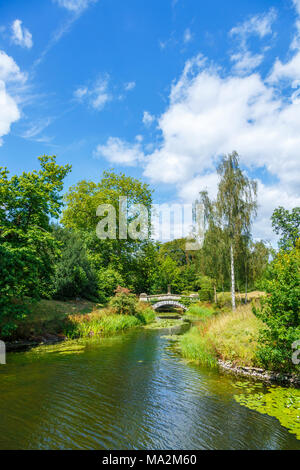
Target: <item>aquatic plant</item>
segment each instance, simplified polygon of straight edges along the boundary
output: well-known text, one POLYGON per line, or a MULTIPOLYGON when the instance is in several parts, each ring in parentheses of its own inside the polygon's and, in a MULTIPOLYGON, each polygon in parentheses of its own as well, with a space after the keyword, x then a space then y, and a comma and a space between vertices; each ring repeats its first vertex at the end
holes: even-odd
POLYGON ((260 392, 255 394, 249 393, 242 393, 234 396, 235 400, 243 406, 263 414, 267 414, 278 419, 282 426, 286 427, 290 432, 296 434, 297 438, 300 439, 300 391, 292 388, 270 387, 267 393, 260 392))

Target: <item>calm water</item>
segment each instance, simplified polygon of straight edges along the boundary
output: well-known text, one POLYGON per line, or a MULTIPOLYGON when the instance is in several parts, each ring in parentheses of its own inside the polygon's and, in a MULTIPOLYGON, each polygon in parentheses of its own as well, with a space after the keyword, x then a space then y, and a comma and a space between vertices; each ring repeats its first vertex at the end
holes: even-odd
POLYGON ((131 332, 117 337, 82 344, 74 343, 74 350, 58 352, 62 346, 49 352, 47 348, 41 353, 28 352, 8 355, 8 364, 0 367, 0 449, 217 449, 300 449, 300 442, 274 418, 250 410, 238 404, 233 397, 236 392, 235 379, 185 363, 173 351, 168 340, 161 331, 144 330, 131 332))

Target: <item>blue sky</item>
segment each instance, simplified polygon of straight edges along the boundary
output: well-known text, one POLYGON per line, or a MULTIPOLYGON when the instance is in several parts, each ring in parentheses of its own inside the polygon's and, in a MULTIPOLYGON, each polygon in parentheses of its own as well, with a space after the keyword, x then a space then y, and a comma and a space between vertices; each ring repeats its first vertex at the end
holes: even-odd
POLYGON ((214 196, 217 186, 216 166, 221 154, 236 150, 240 153, 242 166, 247 173, 258 180, 260 209, 254 228, 254 237, 268 239, 273 238, 269 219, 274 208, 281 204, 288 208, 300 205, 299 182, 300 152, 300 0, 211 0, 207 2, 195 0, 33 0, 0 0, 0 165, 8 167, 12 174, 37 168, 37 155, 56 154, 60 163, 72 163, 73 170, 66 182, 66 188, 81 179, 100 179, 103 169, 112 168, 143 179, 155 188, 155 202, 193 201, 200 190, 207 189, 214 196))

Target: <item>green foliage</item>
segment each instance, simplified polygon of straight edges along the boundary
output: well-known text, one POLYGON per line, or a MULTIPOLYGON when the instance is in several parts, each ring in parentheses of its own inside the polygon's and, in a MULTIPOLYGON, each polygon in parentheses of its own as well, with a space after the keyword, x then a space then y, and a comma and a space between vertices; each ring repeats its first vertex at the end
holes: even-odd
POLYGON ((139 320, 145 325, 153 323, 155 321, 156 317, 154 310, 152 308, 148 307, 149 308, 143 309, 144 310, 139 309, 137 314, 136 315, 139 320))
POLYGON ((99 295, 101 302, 107 302, 114 294, 118 286, 125 284, 121 274, 110 266, 107 268, 101 268, 98 272, 98 287, 99 295))
POLYGON ((262 302, 262 308, 254 308, 254 313, 264 322, 265 326, 262 330, 260 336, 260 346, 258 352, 258 357, 265 367, 277 370, 291 370, 296 368, 292 362, 292 343, 300 338, 300 242, 298 241, 296 247, 290 251, 281 251, 273 262, 270 269, 271 274, 270 279, 266 281, 266 289, 269 294, 262 302))
POLYGON ((39 171, 13 176, 9 179, 9 174, 7 168, 0 168, 0 289, 1 293, 0 306, 0 335, 7 336, 16 328, 16 320, 24 317, 28 312, 22 299, 29 295, 32 300, 36 300, 47 291, 53 269, 52 259, 59 254, 58 244, 50 232, 49 217, 58 217, 62 203, 60 192, 63 186, 63 180, 70 170, 70 165, 60 166, 56 164, 55 157, 43 156, 39 158, 41 167, 39 171))
POLYGON ((200 285, 199 297, 201 301, 211 301, 211 303, 214 299, 214 281, 210 278, 207 276, 201 276, 197 278, 200 285))
POLYGON ((94 301, 98 301, 97 282, 97 278, 96 274, 92 268, 83 243, 78 234, 75 233, 70 230, 59 227, 53 227, 53 234, 60 243, 61 249, 61 256, 59 260, 56 264, 52 284, 52 294, 53 298, 62 300, 78 298, 83 298, 94 301))
POLYGON ((171 285, 172 293, 180 293, 182 289, 181 271, 174 260, 168 255, 164 257, 160 256, 158 265, 156 270, 153 275, 152 284, 152 292, 157 293, 166 293, 169 285, 171 285))
POLYGON ((274 230, 276 234, 280 234, 281 236, 279 243, 280 248, 287 250, 292 248, 296 246, 296 242, 300 235, 300 207, 296 207, 290 212, 282 207, 281 206, 273 212, 272 218, 272 225, 274 230))
POLYGON ((127 197, 127 206, 128 224, 132 223, 136 216, 131 209, 133 204, 143 204, 148 210, 150 223, 152 198, 152 192, 148 186, 137 179, 110 171, 105 171, 99 182, 81 181, 76 185, 71 187, 65 197, 66 208, 63 213, 62 222, 65 226, 79 232, 86 246, 87 252, 94 268, 99 274, 99 289, 102 300, 106 299, 112 295, 112 291, 116 286, 115 280, 118 279, 118 284, 125 285, 137 293, 150 290, 151 273, 155 264, 154 259, 156 255, 155 245, 148 240, 119 239, 119 197, 127 197), (97 207, 102 204, 111 204, 116 212, 117 221, 116 232, 117 239, 108 239, 102 240, 97 238, 96 231, 97 225, 101 219, 96 214, 97 207), (112 280, 113 289, 109 288, 109 280, 112 280))
POLYGON ((118 287, 116 291, 116 295, 111 300, 109 304, 111 308, 116 314, 121 315, 137 315, 137 310, 138 302, 137 297, 133 294, 131 294, 129 290, 124 288, 118 287))

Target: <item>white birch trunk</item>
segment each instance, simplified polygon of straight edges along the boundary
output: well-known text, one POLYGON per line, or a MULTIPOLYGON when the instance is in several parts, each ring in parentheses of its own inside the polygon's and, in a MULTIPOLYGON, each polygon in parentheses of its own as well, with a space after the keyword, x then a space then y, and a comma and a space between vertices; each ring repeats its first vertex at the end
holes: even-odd
POLYGON ((234 263, 234 255, 233 250, 233 246, 232 242, 230 246, 231 264, 231 288, 232 306, 232 310, 234 310, 236 309, 235 298, 235 282, 234 263))

